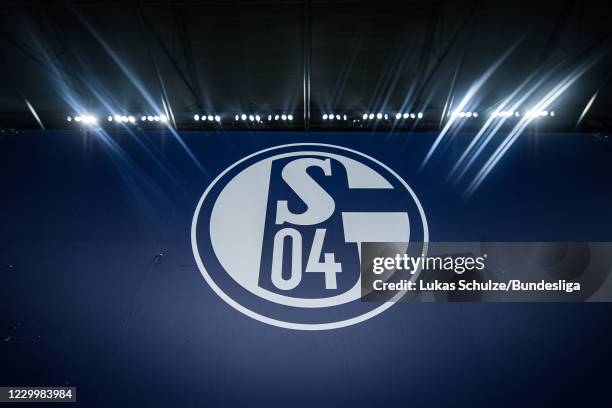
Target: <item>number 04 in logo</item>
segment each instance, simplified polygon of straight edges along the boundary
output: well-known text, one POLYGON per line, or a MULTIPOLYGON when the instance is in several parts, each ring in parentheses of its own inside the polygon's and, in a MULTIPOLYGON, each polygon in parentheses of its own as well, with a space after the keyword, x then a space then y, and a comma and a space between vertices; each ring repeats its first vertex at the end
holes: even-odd
POLYGON ((193 252, 198 266, 206 281, 221 298, 235 309, 256 320, 283 328, 306 330, 321 330, 339 328, 365 321, 389 308, 393 303, 373 303, 360 301, 360 243, 365 242, 428 242, 428 230, 426 218, 420 202, 408 184, 384 164, 359 152, 338 146, 319 144, 292 144, 267 149, 245 157, 222 172, 209 186, 200 199, 193 218, 191 236, 193 252))

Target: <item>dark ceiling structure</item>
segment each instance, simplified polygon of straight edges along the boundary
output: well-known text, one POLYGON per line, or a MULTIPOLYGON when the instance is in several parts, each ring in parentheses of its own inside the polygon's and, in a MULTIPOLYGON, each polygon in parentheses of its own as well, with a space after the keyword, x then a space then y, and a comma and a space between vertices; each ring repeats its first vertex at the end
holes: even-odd
POLYGON ((562 130, 589 129, 608 131, 612 122, 612 61, 610 53, 612 22, 609 4, 586 1, 286 1, 157 1, 5 2, 0 7, 0 128, 59 128, 74 125, 66 120, 89 112, 105 123, 107 116, 134 115, 137 123, 151 115, 168 116, 168 123, 183 130, 205 125, 193 115, 220 116, 206 126, 232 128, 246 122, 240 116, 258 115, 260 127, 309 129, 376 126, 438 129, 458 111, 477 112, 466 126, 475 126, 501 110, 523 115, 533 108, 556 113, 545 120, 562 130), (407 115, 422 113, 417 122, 407 115), (289 114, 294 120, 274 119, 289 114))

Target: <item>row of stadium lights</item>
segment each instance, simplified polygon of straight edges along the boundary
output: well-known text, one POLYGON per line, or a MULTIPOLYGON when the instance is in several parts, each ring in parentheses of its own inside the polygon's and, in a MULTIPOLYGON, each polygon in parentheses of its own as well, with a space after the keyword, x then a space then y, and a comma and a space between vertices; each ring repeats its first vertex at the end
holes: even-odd
MULTIPOLYGON (((404 120, 413 119, 421 119, 425 116, 422 112, 414 113, 403 112, 399 112, 394 115, 396 120, 406 119, 404 120)), ((375 114, 373 113, 365 113, 361 116, 363 120, 389 120, 389 114, 379 112, 375 114)))
POLYGON ((78 115, 73 118, 72 116, 68 116, 67 119, 68 122, 72 122, 74 120, 75 122, 79 122, 87 124, 93 124, 97 123, 98 120, 96 116, 90 115, 78 115))
POLYGON ((457 111, 453 112, 453 117, 468 118, 476 118, 480 115, 476 112, 468 111, 457 111))
MULTIPOLYGON (((107 119, 110 123, 114 121, 120 123, 136 123, 136 118, 133 116, 118 115, 110 116, 110 114, 107 119)), ((165 123, 169 120, 166 115, 143 115, 139 118, 141 122, 160 122, 165 123)))
MULTIPOLYGON (((67 116, 67 121, 70 122, 74 121, 79 123, 90 124, 98 124, 98 119, 95 115, 83 114, 85 115, 67 116)), ((106 118, 108 122, 125 123, 129 123, 133 124, 137 122, 136 116, 128 115, 110 115, 106 118)), ((168 121, 167 115, 144 115, 140 117, 140 122, 160 122, 164 123, 168 121)))
POLYGON ((203 115, 195 114, 194 116, 194 120, 197 121, 207 121, 212 122, 214 121, 220 123, 221 121, 221 117, 218 115, 203 115))
POLYGON ((322 119, 325 120, 329 120, 331 121, 336 120, 340 120, 347 121, 348 119, 347 115, 345 114, 341 116, 340 114, 329 113, 325 113, 323 114, 322 115, 322 119))
MULTIPOLYGON (((88 114, 67 117, 68 122, 74 121, 79 123, 88 124, 98 124, 98 117, 88 114)), ((107 118, 108 122, 125 123, 135 124, 137 121, 136 117, 131 115, 109 115, 107 118)), ((234 118, 236 122, 242 121, 259 123, 263 120, 259 114, 243 114, 236 114, 234 118)), ((195 122, 203 121, 221 123, 222 119, 220 115, 205 114, 195 114, 193 118, 195 122)), ((425 115, 421 112, 415 113, 399 112, 395 114, 395 120, 422 119, 425 115)), ((555 116, 555 111, 537 110, 530 110, 523 115, 530 118, 555 116)), ((168 120, 167 115, 143 115, 139 118, 141 122, 157 122, 166 123, 168 120)), ((389 114, 380 112, 378 113, 365 113, 361 116, 364 121, 369 120, 389 120, 389 114)), ((491 115, 495 118, 521 117, 521 112, 510 110, 506 111, 494 111, 491 115)), ((325 113, 321 116, 324 121, 347 121, 349 117, 345 114, 325 113)), ((267 117, 268 122, 277 121, 293 121, 294 117, 292 114, 269 114, 267 117)), ((479 118, 479 113, 471 111, 455 111, 451 115, 456 118, 479 118)))
MULTIPOLYGON (((90 124, 98 124, 98 119, 96 116, 88 114, 82 114, 84 115, 71 116, 67 116, 67 121, 70 122, 74 121, 79 123, 90 124)), ((136 123, 137 121, 136 117, 129 115, 108 115, 108 122, 127 123, 136 123)), ((193 118, 195 122, 204 121, 221 123, 221 116, 208 114, 208 115, 202 114, 204 115, 195 114, 193 118)), ((235 115, 235 121, 240 121, 261 122, 263 118, 258 114, 245 114, 235 115)), ((143 122, 160 122, 164 123, 168 121, 167 115, 144 115, 139 119, 143 122)), ((281 114, 271 115, 268 115, 268 121, 293 121, 295 117, 291 114, 281 114)))
MULTIPOLYGON (((535 110, 531 110, 525 113, 526 117, 534 118, 535 117, 545 117, 549 116, 554 117, 556 112, 543 110, 539 111, 535 110)), ((492 113, 492 117, 512 117, 512 116, 516 117, 520 117, 521 113, 519 111, 515 111, 509 110, 511 111, 496 111, 492 113)))
MULTIPOLYGON (((87 115, 80 115, 73 117, 69 115, 67 118, 68 123, 73 121, 88 124, 94 124, 98 122, 97 116, 85 114, 87 115)), ((108 115, 108 122, 129 123, 133 124, 137 122, 136 117, 129 115, 108 115)), ((261 122, 263 118, 258 114, 243 114, 234 116, 235 121, 261 122)), ((222 118, 218 115, 203 115, 195 114, 193 117, 194 121, 207 121, 220 123, 222 118)), ((166 115, 144 115, 139 119, 143 122, 168 122, 166 115)), ((293 121, 295 117, 291 114, 277 114, 273 115, 269 114, 267 118, 269 122, 274 121, 293 121)), ((330 113, 321 115, 323 120, 340 120, 347 121, 349 117, 345 114, 343 115, 330 113)), ((388 119, 388 114, 377 113, 379 114, 367 113, 363 115, 363 120, 372 119, 388 119)), ((418 114, 396 113, 396 119, 423 118, 423 113, 419 112, 418 114)))
MULTIPOLYGON (((548 116, 555 117, 555 111, 538 110, 530 110, 525 113, 525 116, 531 118, 542 117, 546 117, 548 116)), ((490 115, 495 118, 520 117, 521 113, 518 111, 508 110, 510 111, 505 111, 495 111, 490 115)), ((462 111, 456 111, 452 113, 454 117, 467 118, 478 118, 478 112, 462 111)))
MULTIPOLYGON (((247 122, 245 121, 254 122, 260 123, 263 120, 259 114, 247 114, 243 113, 239 115, 237 113, 234 118, 236 122, 240 121, 247 122)), ((291 114, 274 114, 276 115, 269 114, 267 118, 268 122, 277 121, 293 121, 295 117, 291 114)))

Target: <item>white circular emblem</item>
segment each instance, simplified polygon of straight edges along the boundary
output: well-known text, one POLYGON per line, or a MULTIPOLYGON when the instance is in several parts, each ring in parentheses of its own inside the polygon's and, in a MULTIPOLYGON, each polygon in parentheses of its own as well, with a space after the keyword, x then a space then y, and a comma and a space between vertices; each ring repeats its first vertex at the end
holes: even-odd
POLYGON ((323 330, 344 327, 364 321, 391 307, 395 298, 382 304, 361 301, 360 272, 360 243, 365 242, 428 242, 427 220, 420 202, 408 184, 392 170, 377 160, 348 148, 323 144, 289 144, 259 151, 240 160, 221 173, 208 187, 200 198, 193 217, 191 233, 192 249, 199 269, 208 284, 225 302, 244 314, 259 321, 283 328, 303 330, 323 330))

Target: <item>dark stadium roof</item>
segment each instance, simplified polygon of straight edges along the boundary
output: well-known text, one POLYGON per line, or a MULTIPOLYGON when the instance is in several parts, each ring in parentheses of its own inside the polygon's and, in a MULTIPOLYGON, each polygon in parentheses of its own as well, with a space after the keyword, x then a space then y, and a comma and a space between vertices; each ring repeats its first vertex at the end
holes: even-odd
POLYGON ((67 115, 93 111, 102 118, 113 113, 145 114, 172 110, 177 126, 192 121, 194 113, 218 113, 231 122, 236 113, 293 113, 296 126, 303 126, 305 74, 309 72, 310 122, 320 124, 323 112, 349 114, 349 119, 359 121, 364 112, 424 112, 427 123, 438 123, 443 112, 458 105, 467 94, 474 91, 464 109, 489 114, 507 97, 525 98, 518 110, 535 104, 558 85, 568 83, 549 106, 566 129, 573 130, 589 102, 593 100, 580 125, 608 130, 612 121, 610 37, 612 26, 610 7, 603 2, 577 1, 528 1, 163 1, 115 2, 87 1, 69 3, 53 1, 5 2, 0 7, 1 78, 0 127, 39 127, 33 110, 46 127, 65 126, 67 115))

